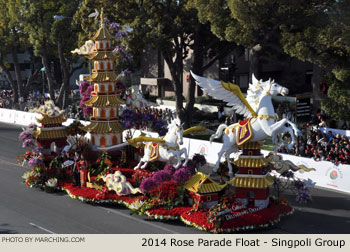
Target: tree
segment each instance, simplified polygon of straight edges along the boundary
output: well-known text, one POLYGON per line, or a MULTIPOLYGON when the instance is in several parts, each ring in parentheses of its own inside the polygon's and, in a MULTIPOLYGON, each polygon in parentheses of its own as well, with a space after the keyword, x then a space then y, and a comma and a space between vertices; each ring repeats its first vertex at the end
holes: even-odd
POLYGON ((208 24, 200 24, 196 15, 196 10, 191 7, 191 1, 157 1, 153 0, 145 1, 135 1, 129 0, 116 3, 117 16, 126 23, 130 24, 134 30, 131 34, 128 45, 132 48, 144 48, 150 45, 159 51, 167 64, 169 68, 176 99, 176 110, 182 121, 185 122, 185 127, 190 127, 195 99, 195 82, 192 78, 188 87, 188 92, 186 107, 183 107, 183 80, 184 60, 188 60, 189 51, 193 49, 193 59, 190 60, 190 69, 199 74, 201 74, 219 59, 224 57, 234 50, 234 44, 221 41, 210 32, 208 24))
POLYGON ((212 32, 221 39, 234 42, 249 49, 250 57, 250 77, 252 73, 259 78, 261 70, 261 58, 266 58, 272 54, 276 55, 283 53, 282 47, 279 42, 279 25, 284 22, 289 9, 285 7, 285 1, 273 1, 261 0, 257 1, 239 0, 218 1, 208 0, 201 1, 195 0, 192 5, 198 9, 198 16, 201 22, 210 22, 212 32))
POLYGON ((300 14, 299 21, 292 24, 287 24, 281 27, 282 43, 285 51, 292 56, 304 61, 308 61, 314 64, 316 70, 321 73, 319 79, 315 70, 314 71, 315 80, 313 81, 314 91, 314 101, 323 100, 322 105, 323 109, 334 119, 339 120, 350 120, 350 108, 348 99, 350 92, 350 45, 349 47, 350 39, 349 35, 350 29, 350 0, 342 0, 338 1, 334 0, 309 1, 296 5, 300 14), (322 95, 320 91, 320 83, 323 82, 328 86, 328 91, 327 95, 322 95))
POLYGON ((17 11, 18 15, 23 19, 23 24, 25 29, 29 35, 29 41, 33 47, 35 55, 42 57, 42 63, 45 69, 45 74, 47 79, 49 90, 50 97, 54 100, 54 79, 51 70, 50 60, 53 56, 53 45, 50 40, 51 26, 54 21, 53 17, 58 11, 58 7, 53 0, 48 1, 40 0, 41 1, 31 0, 26 1, 24 0, 19 0, 16 2, 20 2, 20 7, 17 11))
POLYGON ((18 7, 18 3, 14 0, 7 1, 1 0, 0 3, 2 7, 0 10, 0 40, 2 45, 1 48, 1 68, 4 70, 8 80, 13 90, 14 94, 14 103, 17 103, 19 97, 25 97, 25 92, 20 66, 18 61, 17 50, 20 46, 25 44, 26 35, 23 31, 23 27, 21 24, 20 20, 14 10, 18 7), (16 78, 16 85, 8 69, 7 61, 6 60, 6 55, 10 52, 13 59, 14 67, 16 78))
POLYGON ((195 12, 191 9, 189 10, 185 8, 186 1, 174 1, 170 0, 164 1, 151 0, 141 1, 130 1, 118 1, 115 6, 118 14, 121 19, 130 24, 134 31, 130 34, 131 39, 134 43, 142 46, 149 45, 159 50, 168 66, 171 74, 173 87, 176 98, 176 110, 181 119, 184 120, 186 114, 183 105, 183 88, 182 84, 183 64, 183 60, 187 57, 191 40, 190 36, 192 33, 192 24, 196 21, 195 12))
MULTIPOLYGON (((104 8, 105 16, 108 16, 111 20, 120 22, 131 26, 134 30, 127 37, 125 46, 137 55, 146 47, 150 46, 159 51, 169 67, 176 98, 176 109, 182 121, 186 122, 186 127, 190 127, 192 116, 192 112, 194 104, 195 83, 192 78, 190 83, 186 107, 183 107, 183 80, 184 60, 188 60, 187 56, 191 48, 193 51, 193 59, 190 60, 190 68, 199 75, 207 69, 219 59, 224 57, 233 50, 234 45, 225 41, 221 41, 210 32, 209 25, 200 24, 196 16, 196 10, 190 7, 190 1, 157 1, 153 0, 143 1, 119 1, 115 3, 111 1, 104 1, 99 3, 89 0, 85 0, 79 10, 79 19, 82 20, 82 26, 85 34, 91 33, 92 28, 91 25, 93 19, 86 19, 86 17, 96 9, 104 8)), ((89 37, 81 35, 81 43, 89 37)))
POLYGON ((56 102, 60 107, 65 108, 68 106, 68 101, 70 90, 69 80, 74 71, 82 67, 83 63, 75 67, 71 66, 77 61, 78 57, 73 57, 70 51, 77 47, 77 38, 76 25, 73 21, 73 15, 78 7, 80 2, 79 0, 38 1, 34 0, 25 1, 19 0, 21 9, 20 16, 22 18, 24 26, 29 35, 29 41, 33 47, 35 55, 40 56, 44 67, 49 89, 49 93, 52 100, 56 100, 54 90, 56 82, 55 77, 52 72, 53 67, 52 63, 58 58, 60 63, 62 82, 58 98, 56 102), (61 19, 55 19, 54 16, 59 16, 61 19))
MULTIPOLYGON (((215 1, 211 0, 195 0, 193 4, 199 11, 199 19, 203 22, 209 21, 211 25, 211 30, 220 38, 230 41, 234 41, 250 50, 250 72, 259 77, 260 68, 262 59, 286 55, 310 62, 314 64, 313 85, 314 103, 321 98, 319 72, 331 70, 338 80, 345 77, 344 73, 348 73, 349 65, 349 4, 350 0, 315 0, 305 1, 301 0, 291 1, 278 1, 260 0, 256 1, 240 0, 215 1)), ((335 92, 329 92, 329 100, 324 103, 324 109, 334 105, 333 112, 340 104, 335 92)), ((346 103, 341 103, 343 107, 347 107, 346 103)), ((347 87, 343 86, 344 95, 347 87)))
POLYGON ((60 61, 62 77, 62 83, 57 100, 57 105, 63 108, 68 108, 68 100, 70 93, 70 78, 76 70, 81 68, 84 62, 81 63, 74 67, 73 68, 73 63, 77 62, 78 57, 73 55, 71 52, 77 45, 78 34, 77 29, 77 24, 73 20, 73 16, 75 13, 80 1, 76 0, 72 1, 59 0, 61 1, 55 1, 59 8, 56 14, 63 17, 60 19, 56 19, 52 25, 50 37, 52 42, 57 45, 57 49, 59 61, 60 61))

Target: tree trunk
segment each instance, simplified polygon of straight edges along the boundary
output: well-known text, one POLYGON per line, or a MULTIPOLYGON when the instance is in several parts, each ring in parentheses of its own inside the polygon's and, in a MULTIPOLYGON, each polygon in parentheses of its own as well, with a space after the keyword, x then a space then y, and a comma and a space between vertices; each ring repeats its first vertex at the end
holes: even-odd
POLYGON ((25 93, 26 97, 28 97, 29 91, 28 92, 29 88, 29 87, 34 80, 36 78, 40 71, 41 67, 40 67, 36 69, 28 78, 26 83, 24 87, 25 89, 25 93))
POLYGON ((320 89, 321 77, 324 72, 324 70, 317 65, 314 64, 313 67, 312 83, 313 95, 312 93, 313 103, 313 108, 314 112, 321 108, 321 104, 322 100, 326 97, 326 94, 322 94, 320 89))
POLYGON ((45 69, 45 73, 47 78, 49 90, 49 95, 50 93, 51 100, 55 101, 54 88, 54 83, 51 71, 50 70, 50 66, 46 49, 47 48, 43 47, 41 48, 42 58, 42 63, 45 69))
MULTIPOLYGON (((200 34, 201 24, 197 24, 195 28, 194 40, 193 47, 193 56, 192 71, 196 74, 202 76, 203 74, 203 55, 201 50, 200 41, 200 34)), ((194 106, 195 102, 195 97, 196 83, 193 77, 190 75, 189 85, 188 86, 187 101, 185 109, 186 110, 185 123, 185 128, 190 128, 192 123, 193 111, 194 106)))
POLYGON ((186 115, 185 111, 183 107, 183 88, 181 80, 182 69, 182 54, 176 56, 175 63, 172 59, 172 57, 170 53, 166 51, 163 51, 162 53, 165 60, 169 67, 170 73, 173 80, 172 82, 173 84, 175 94, 176 102, 176 112, 178 116, 181 120, 183 123, 185 120, 185 115, 186 115), (181 60, 179 60, 179 56, 180 58, 181 60))
POLYGON ((12 58, 13 58, 14 67, 16 78, 17 85, 18 97, 23 97, 24 100, 25 98, 25 92, 24 88, 23 83, 20 66, 18 59, 17 51, 17 47, 15 46, 14 45, 11 49, 12 58))
POLYGON ((13 98, 13 104, 18 103, 18 88, 11 75, 10 71, 7 69, 2 61, 0 61, 0 66, 4 72, 8 81, 9 81, 11 87, 14 95, 13 98))
POLYGON ((58 50, 61 67, 62 77, 63 75, 63 81, 59 94, 57 101, 58 106, 62 108, 63 109, 68 107, 68 101, 70 88, 70 84, 69 82, 70 76, 66 60, 64 56, 61 37, 58 40, 58 50))

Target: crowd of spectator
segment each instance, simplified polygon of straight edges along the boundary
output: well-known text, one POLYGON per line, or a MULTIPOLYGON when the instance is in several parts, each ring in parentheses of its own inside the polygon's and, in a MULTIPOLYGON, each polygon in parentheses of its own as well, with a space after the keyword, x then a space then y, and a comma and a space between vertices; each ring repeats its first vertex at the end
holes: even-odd
POLYGON ((10 108, 11 106, 11 100, 13 96, 13 94, 12 90, 2 89, 4 90, 0 90, 0 108, 10 108))
POLYGON ((132 128, 141 130, 157 132, 161 136, 166 134, 167 130, 168 121, 177 116, 173 111, 167 108, 163 109, 152 107, 141 107, 143 108, 131 109, 125 108, 121 116, 123 126, 128 129, 132 128))
POLYGON ((88 116, 84 115, 83 110, 83 109, 79 107, 75 104, 71 105, 69 105, 67 115, 67 117, 73 119, 84 120, 88 119, 88 116))
POLYGON ((277 152, 295 155, 297 156, 313 158, 316 161, 328 161, 332 162, 336 164, 350 164, 350 140, 344 135, 337 134, 333 134, 331 130, 326 133, 322 133, 320 127, 327 127, 328 122, 325 114, 320 110, 316 115, 313 123, 309 123, 305 125, 302 136, 298 138, 297 143, 290 149, 291 139, 289 133, 284 134, 280 136, 280 145, 277 152))

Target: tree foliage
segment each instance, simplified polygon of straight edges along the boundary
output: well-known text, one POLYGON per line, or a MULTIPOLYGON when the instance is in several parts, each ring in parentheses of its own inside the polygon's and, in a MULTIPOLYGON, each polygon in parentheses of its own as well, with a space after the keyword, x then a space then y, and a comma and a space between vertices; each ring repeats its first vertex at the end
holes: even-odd
MULTIPOLYGON (((333 77, 325 76, 329 87, 328 96, 323 105, 324 109, 328 111, 334 119, 340 119, 342 113, 349 114, 347 99, 343 96, 348 94, 349 84, 349 60, 350 0, 313 0, 307 1, 299 0, 291 1, 283 0, 279 1, 261 0, 254 1, 244 0, 194 0, 192 5, 198 9, 198 18, 203 22, 210 21, 212 32, 222 39, 233 41, 250 49, 251 57, 251 67, 250 72, 259 76, 259 70, 261 66, 261 58, 266 57, 270 58, 280 54, 287 54, 300 60, 309 62, 328 71, 332 71, 333 77), (337 108, 342 107, 341 112, 337 108)), ((314 84, 314 91, 318 91, 319 86, 314 84)))
POLYGON ((192 78, 189 85, 186 99, 187 103, 185 109, 183 106, 183 83, 184 61, 189 64, 187 71, 191 70, 198 74, 201 74, 218 60, 224 57, 233 51, 235 45, 226 41, 222 41, 213 35, 208 24, 200 24, 197 17, 197 12, 192 6, 190 1, 176 1, 172 0, 162 1, 157 0, 137 1, 129 0, 131 1, 120 1, 115 4, 116 14, 118 18, 131 25, 134 30, 130 35, 128 41, 128 45, 133 51, 140 52, 142 49, 151 47, 159 51, 167 64, 169 68, 172 80, 173 88, 175 92, 177 113, 184 122, 186 127, 190 127, 194 101, 196 84, 192 78), (188 55, 191 49, 193 52, 192 56, 188 55))

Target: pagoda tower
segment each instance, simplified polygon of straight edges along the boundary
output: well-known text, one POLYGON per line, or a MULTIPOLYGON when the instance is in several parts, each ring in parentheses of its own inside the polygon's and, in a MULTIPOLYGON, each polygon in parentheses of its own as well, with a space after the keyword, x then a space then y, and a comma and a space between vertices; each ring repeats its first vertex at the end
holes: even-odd
POLYGON ((112 41, 113 43, 114 37, 109 32, 105 25, 103 18, 103 13, 101 13, 101 22, 100 27, 95 35, 92 39, 94 42, 94 46, 91 54, 85 57, 93 61, 93 67, 92 74, 84 79, 94 84, 94 89, 91 93, 91 99, 83 103, 87 106, 93 107, 93 114, 90 118, 91 123, 81 129, 91 134, 91 144, 97 147, 106 147, 119 144, 122 142, 122 136, 123 128, 119 119, 119 105, 126 103, 119 97, 120 91, 116 89, 117 76, 114 70, 115 62, 117 57, 113 52, 112 41))
POLYGON ((60 111, 58 107, 55 106, 53 101, 46 101, 45 104, 40 107, 39 111, 35 110, 33 111, 41 113, 41 118, 36 118, 36 120, 40 125, 32 135, 37 139, 37 145, 43 149, 43 155, 50 155, 52 151, 60 152, 67 144, 66 140, 67 140, 68 133, 65 126, 61 125, 67 120, 63 115, 64 111, 60 111))
POLYGON ((253 207, 266 208, 269 203, 269 187, 273 184, 274 178, 268 173, 267 164, 263 155, 260 151, 263 144, 263 142, 248 142, 241 145, 242 153, 239 157, 234 163, 239 169, 238 173, 236 173, 234 178, 227 183, 233 185, 236 189, 236 200, 243 205, 249 207, 253 207))

